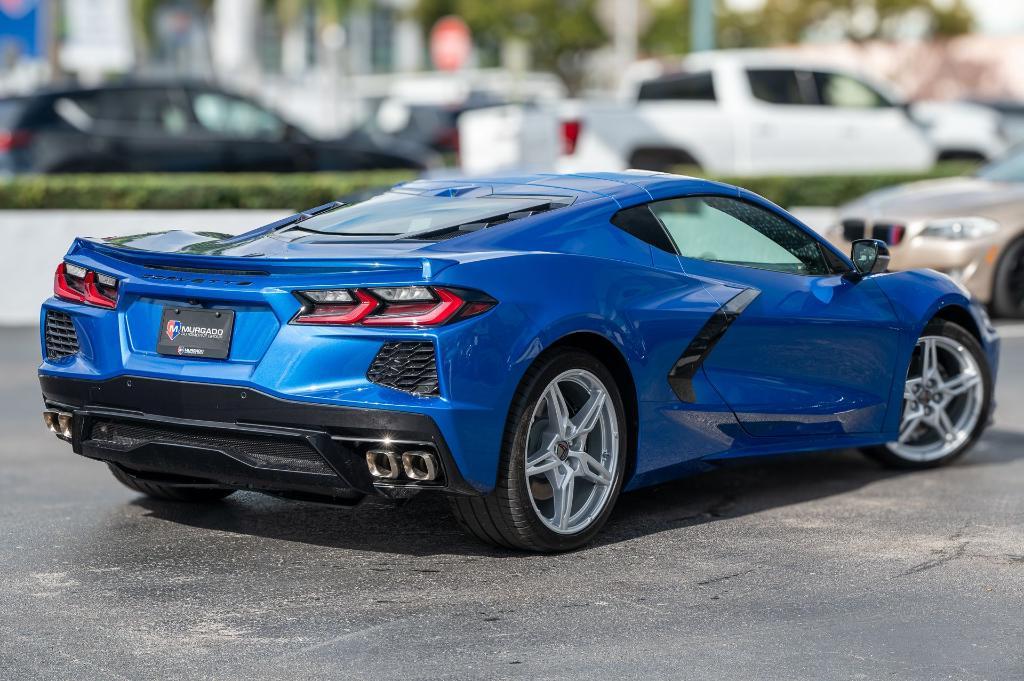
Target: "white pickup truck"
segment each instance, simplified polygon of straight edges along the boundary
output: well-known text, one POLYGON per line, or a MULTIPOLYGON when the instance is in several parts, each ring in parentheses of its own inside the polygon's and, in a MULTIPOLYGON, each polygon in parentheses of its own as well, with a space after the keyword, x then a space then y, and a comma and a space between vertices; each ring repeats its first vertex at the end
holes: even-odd
MULTIPOLYGON (((660 170, 692 165, 714 175, 804 174, 926 170, 937 160, 938 152, 925 133, 884 88, 861 77, 839 69, 800 62, 789 56, 760 51, 724 51, 692 55, 683 61, 683 71, 635 83, 631 99, 569 100, 548 111, 550 126, 558 126, 562 143, 544 160, 535 157, 525 165, 550 167, 565 172, 640 168, 660 170)), ((510 112, 484 110, 465 120, 462 151, 463 168, 477 172, 499 171, 492 162, 501 156, 492 135, 480 134, 510 112)), ((529 126, 535 130, 542 124, 535 115, 529 126)))

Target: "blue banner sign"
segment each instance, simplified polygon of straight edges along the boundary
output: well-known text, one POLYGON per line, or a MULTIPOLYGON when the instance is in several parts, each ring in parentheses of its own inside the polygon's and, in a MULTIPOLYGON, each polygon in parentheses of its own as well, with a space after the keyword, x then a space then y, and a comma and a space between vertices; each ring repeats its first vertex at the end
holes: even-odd
POLYGON ((40 58, 46 54, 45 3, 41 0, 0 0, 0 59, 7 57, 13 51, 17 57, 40 58))

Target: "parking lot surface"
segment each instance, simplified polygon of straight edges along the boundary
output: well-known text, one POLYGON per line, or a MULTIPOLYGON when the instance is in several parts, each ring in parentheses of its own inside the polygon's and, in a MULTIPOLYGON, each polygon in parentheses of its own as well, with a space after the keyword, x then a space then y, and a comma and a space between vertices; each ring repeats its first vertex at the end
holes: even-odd
POLYGON ((952 467, 915 474, 894 474, 850 451, 746 461, 682 481, 624 496, 597 544, 569 555, 521 555, 487 548, 460 533, 442 499, 421 496, 400 507, 369 503, 353 509, 296 503, 243 492, 218 505, 199 507, 147 500, 116 484, 103 465, 77 457, 43 429, 35 372, 39 352, 33 329, 0 331, 0 678, 129 679, 142 678, 295 679, 1018 679, 1024 677, 1024 340, 1021 327, 1006 327, 996 422, 976 449, 952 467))

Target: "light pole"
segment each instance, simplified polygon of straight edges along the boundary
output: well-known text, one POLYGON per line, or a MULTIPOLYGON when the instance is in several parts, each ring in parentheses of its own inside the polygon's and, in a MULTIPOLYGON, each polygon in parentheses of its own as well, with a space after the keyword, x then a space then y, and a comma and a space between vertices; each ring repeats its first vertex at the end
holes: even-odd
POLYGON ((715 31, 714 0, 691 0, 690 27, 690 47, 692 52, 711 50, 715 49, 715 31))

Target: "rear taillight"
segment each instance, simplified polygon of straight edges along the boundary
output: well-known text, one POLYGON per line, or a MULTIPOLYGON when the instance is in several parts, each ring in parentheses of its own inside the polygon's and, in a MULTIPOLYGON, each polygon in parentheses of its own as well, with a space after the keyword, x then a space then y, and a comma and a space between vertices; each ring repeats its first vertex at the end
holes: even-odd
POLYGON ((118 295, 118 280, 108 275, 89 270, 78 265, 63 262, 58 265, 54 278, 54 294, 59 298, 70 301, 111 309, 116 307, 118 295))
POLYGON ((31 132, 24 130, 0 130, 0 152, 10 151, 16 149, 23 148, 29 145, 32 138, 31 132))
POLYGON ((567 120, 562 122, 561 127, 563 151, 563 155, 571 155, 575 152, 582 125, 580 120, 567 120))
POLYGON ((410 326, 415 327, 436 326, 481 314, 496 305, 496 301, 480 292, 428 286, 405 286, 349 289, 309 290, 295 293, 304 305, 291 322, 296 324, 317 325, 360 325, 382 327, 410 326))

